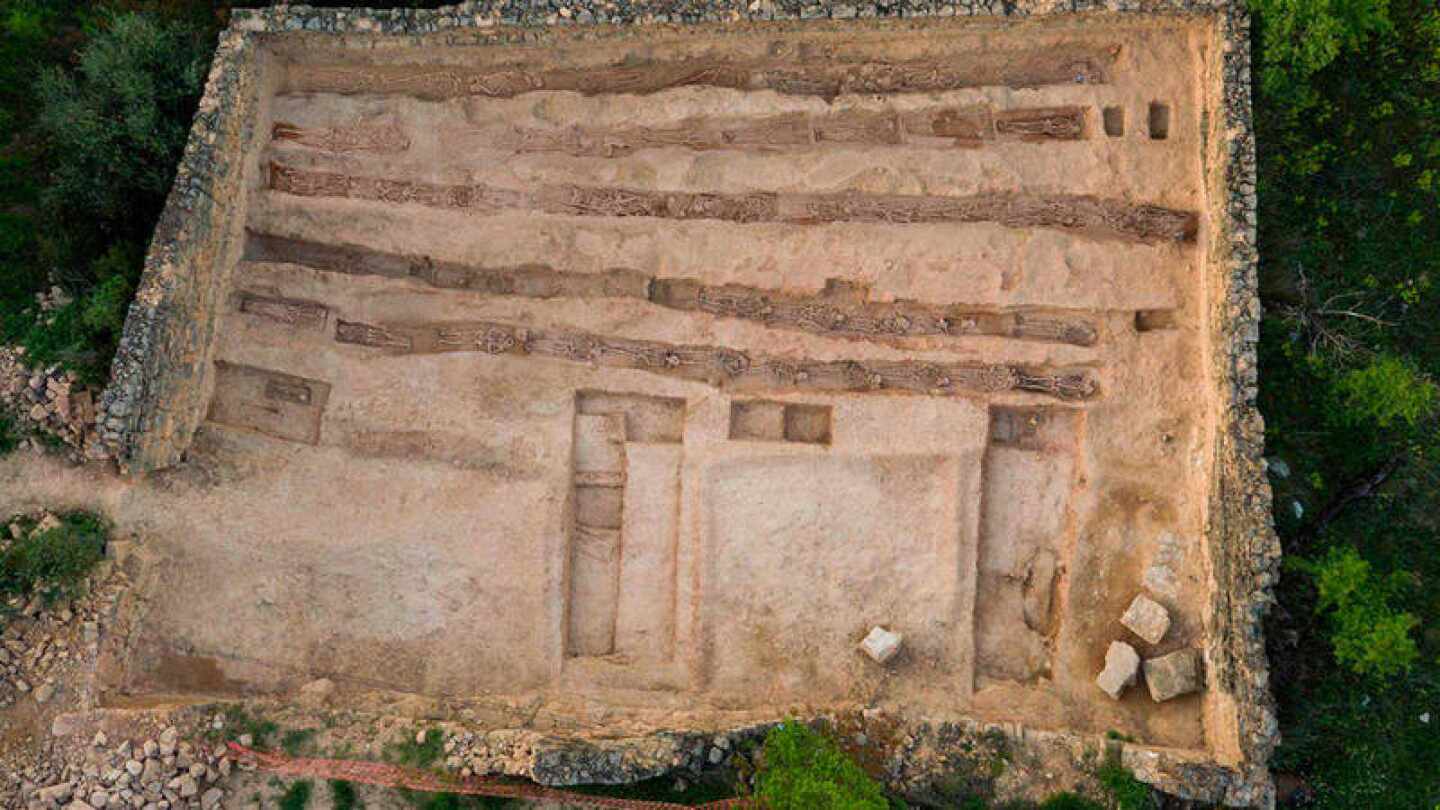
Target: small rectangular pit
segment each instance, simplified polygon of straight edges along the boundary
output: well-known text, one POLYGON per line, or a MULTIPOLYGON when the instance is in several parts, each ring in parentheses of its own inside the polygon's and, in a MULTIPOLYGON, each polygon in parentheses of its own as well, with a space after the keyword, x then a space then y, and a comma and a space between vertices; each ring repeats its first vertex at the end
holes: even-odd
POLYGON ((1123 107, 1117 106, 1106 106, 1103 110, 1103 125, 1106 135, 1111 138, 1124 136, 1125 131, 1125 112, 1123 107))
POLYGON ((759 441, 780 441, 827 445, 831 439, 831 406, 797 403, 787 403, 764 400, 741 400, 731 404, 729 436, 732 440, 759 441))
POLYGON ((1138 310, 1135 314, 1135 325, 1136 331, 1141 333, 1175 329, 1177 324, 1177 315, 1174 309, 1155 309, 1151 310, 1138 310))
POLYGON ((1148 109, 1148 119, 1149 137, 1153 140, 1164 140, 1169 137, 1171 116, 1169 104, 1159 102, 1151 102, 1148 109))
POLYGON ((270 370, 218 360, 215 364, 215 386, 208 412, 208 421, 231 427, 254 431, 276 438, 315 445, 320 439, 321 421, 332 388, 328 383, 270 370))

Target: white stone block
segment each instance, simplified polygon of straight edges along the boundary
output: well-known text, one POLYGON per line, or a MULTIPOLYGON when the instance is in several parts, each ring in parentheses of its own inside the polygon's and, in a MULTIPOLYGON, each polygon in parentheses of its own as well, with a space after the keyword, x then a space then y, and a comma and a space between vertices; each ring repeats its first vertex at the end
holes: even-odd
POLYGON ((1131 645, 1120 641, 1111 642, 1107 651, 1105 669, 1097 676, 1096 683, 1111 698, 1118 700, 1125 689, 1135 683, 1140 665, 1139 655, 1131 645))
POLYGON ((878 663, 883 664, 887 662, 897 654, 901 646, 903 638, 900 634, 891 632, 881 626, 875 626, 861 643, 861 650, 873 660, 878 663))
POLYGON ((1158 644, 1164 637, 1170 625, 1170 618, 1166 608, 1142 594, 1136 596, 1120 620, 1122 625, 1150 644, 1158 644))
POLYGON ((1147 686, 1154 701, 1161 702, 1199 690, 1202 686, 1198 656, 1195 650, 1185 649, 1145 661, 1144 669, 1147 686))

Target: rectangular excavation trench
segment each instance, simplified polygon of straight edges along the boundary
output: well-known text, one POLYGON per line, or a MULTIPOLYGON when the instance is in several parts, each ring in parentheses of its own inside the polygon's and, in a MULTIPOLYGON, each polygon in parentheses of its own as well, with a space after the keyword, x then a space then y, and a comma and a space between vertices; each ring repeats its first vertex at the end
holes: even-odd
POLYGON ((991 407, 985 463, 979 538, 975 627, 977 650, 976 675, 982 679, 1032 682, 1051 674, 1053 645, 1062 607, 1056 600, 1058 581, 1068 564, 1071 544, 1070 503, 1075 486, 1075 460, 1079 450, 1081 413, 1062 409, 991 407))
POLYGON ((679 498, 684 400, 600 392, 580 392, 576 397, 574 423, 574 527, 570 542, 567 655, 580 657, 617 655, 627 662, 669 661, 673 654, 679 498))
POLYGON ((192 458, 244 471, 205 508, 250 517, 223 550, 217 537, 195 538, 237 581, 208 598, 183 582, 169 598, 199 607, 158 630, 169 645, 214 653, 225 683, 264 690, 286 685, 273 671, 332 674, 403 691, 452 696, 475 690, 576 696, 640 728, 685 710, 710 721, 876 689, 918 711, 1086 734, 1115 730, 1149 744, 1204 754, 1221 750, 1216 690, 1152 707, 1142 685, 1117 702, 1094 687, 1099 653, 1122 633, 1108 607, 1070 589, 1133 597, 1162 560, 1178 645, 1209 645, 1203 547, 1214 439, 1213 381, 1196 365, 1210 348, 1215 206, 1198 155, 1217 111, 1193 77, 1213 68, 1202 21, 1172 20, 968 29, 963 24, 746 29, 725 36, 609 33, 592 41, 544 32, 542 44, 398 46, 357 49, 276 37, 268 41, 239 205, 229 228, 213 344, 198 352, 210 388, 192 458), (876 623, 905 632, 905 657, 882 678, 854 645, 876 623), (254 629, 229 642, 207 629, 224 617, 254 629), (323 628, 299 609, 310 599, 330 618, 323 628), (298 573, 272 576, 289 553, 298 573))

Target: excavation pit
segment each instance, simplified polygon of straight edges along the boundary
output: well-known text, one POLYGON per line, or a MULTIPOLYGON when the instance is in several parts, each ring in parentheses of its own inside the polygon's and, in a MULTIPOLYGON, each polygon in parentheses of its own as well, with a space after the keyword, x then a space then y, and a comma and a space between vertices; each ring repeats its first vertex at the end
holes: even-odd
POLYGON ((1263 603, 1268 529, 1246 492, 1264 493, 1246 374, 1253 263, 1243 211, 1248 111, 1225 60, 1244 47, 1243 16, 1226 6, 1189 14, 1052 13, 1030 19, 743 21, 722 25, 513 28, 464 9, 393 17, 284 9, 238 14, 217 61, 202 129, 177 188, 199 174, 215 194, 173 198, 118 364, 119 441, 132 472, 151 472, 116 503, 117 520, 143 517, 155 549, 175 561, 154 583, 156 605, 117 677, 117 693, 185 691, 200 661, 214 692, 283 692, 322 675, 342 686, 455 698, 537 699, 573 735, 725 725, 859 703, 1086 741, 1112 732, 1134 741, 1132 766, 1162 786, 1238 803, 1264 796, 1268 706, 1250 602, 1263 603), (1111 641, 1130 642, 1146 660, 1184 649, 1200 652, 1205 689, 1157 704, 1140 684, 1113 700, 1095 685, 1111 641), (1144 591, 1173 618, 1161 642, 1148 645, 1119 624, 1128 603, 1144 591), (880 668, 856 650, 877 624, 904 635, 904 652, 880 668))

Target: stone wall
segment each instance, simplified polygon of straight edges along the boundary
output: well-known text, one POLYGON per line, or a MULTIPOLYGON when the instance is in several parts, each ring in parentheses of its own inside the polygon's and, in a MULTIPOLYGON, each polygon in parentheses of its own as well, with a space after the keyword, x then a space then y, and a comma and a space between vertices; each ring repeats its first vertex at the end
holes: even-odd
MULTIPOLYGON (((334 9, 287 6, 237 11, 221 45, 177 181, 159 226, 113 370, 114 382, 101 401, 103 434, 130 471, 161 469, 180 460, 204 413, 215 314, 225 294, 235 244, 234 221, 245 204, 243 162, 256 102, 257 41, 288 33, 420 36, 490 32, 492 41, 535 38, 520 26, 603 24, 636 26, 712 22, 942 16, 1024 17, 1032 15, 1133 13, 1202 16, 1214 19, 1215 75, 1207 77, 1221 118, 1211 121, 1206 166, 1215 224, 1207 258, 1211 278, 1212 376, 1224 402, 1216 416, 1215 470, 1208 541, 1215 594, 1209 624, 1211 748, 1216 762, 1192 753, 1126 745, 1122 760, 1143 779, 1177 795, 1238 806, 1271 806, 1274 794, 1265 765, 1278 737, 1263 639, 1263 618, 1272 601, 1280 549, 1270 521, 1270 492, 1263 461, 1263 424, 1256 408, 1256 353, 1260 315, 1256 283, 1254 149, 1250 118, 1249 19, 1242 0, 895 0, 881 3, 707 0, 658 0, 615 5, 573 0, 539 4, 518 0, 483 0, 431 11, 334 9)), ((1108 743, 1096 736, 1033 731, 1011 726, 983 726, 984 732, 1003 734, 1018 750, 1088 761, 1108 743)), ((655 741, 637 740, 600 747, 555 741, 578 771, 605 771, 611 762, 643 760, 655 741), (630 752, 617 760, 616 744, 630 752)), ((613 781, 649 775, 648 768, 613 775, 613 781)), ((551 774, 529 773, 545 781, 565 781, 551 774)))
POLYGON ((98 413, 100 435, 127 472, 142 473, 180 462, 204 415, 211 366, 210 355, 218 314, 229 288, 229 274, 241 245, 239 231, 247 197, 243 178, 257 103, 257 60, 252 36, 233 28, 222 34, 206 87, 173 186, 152 241, 136 298, 132 304, 111 370, 111 384, 102 395, 98 413))
POLYGON ((1212 378, 1222 395, 1217 415, 1208 543, 1212 574, 1212 607, 1207 654, 1212 689, 1228 698, 1226 709, 1232 714, 1241 773, 1251 792, 1244 796, 1250 804, 1273 805, 1274 799, 1265 766, 1279 738, 1264 638, 1264 617, 1274 603, 1273 590, 1278 577, 1281 548, 1271 520, 1271 491, 1264 463, 1264 424, 1255 401, 1258 391, 1257 353, 1261 316, 1257 277, 1255 144, 1251 116, 1250 18, 1239 5, 1223 10, 1216 39, 1218 77, 1213 77, 1221 119, 1212 121, 1205 158, 1215 233, 1209 246, 1212 378))

